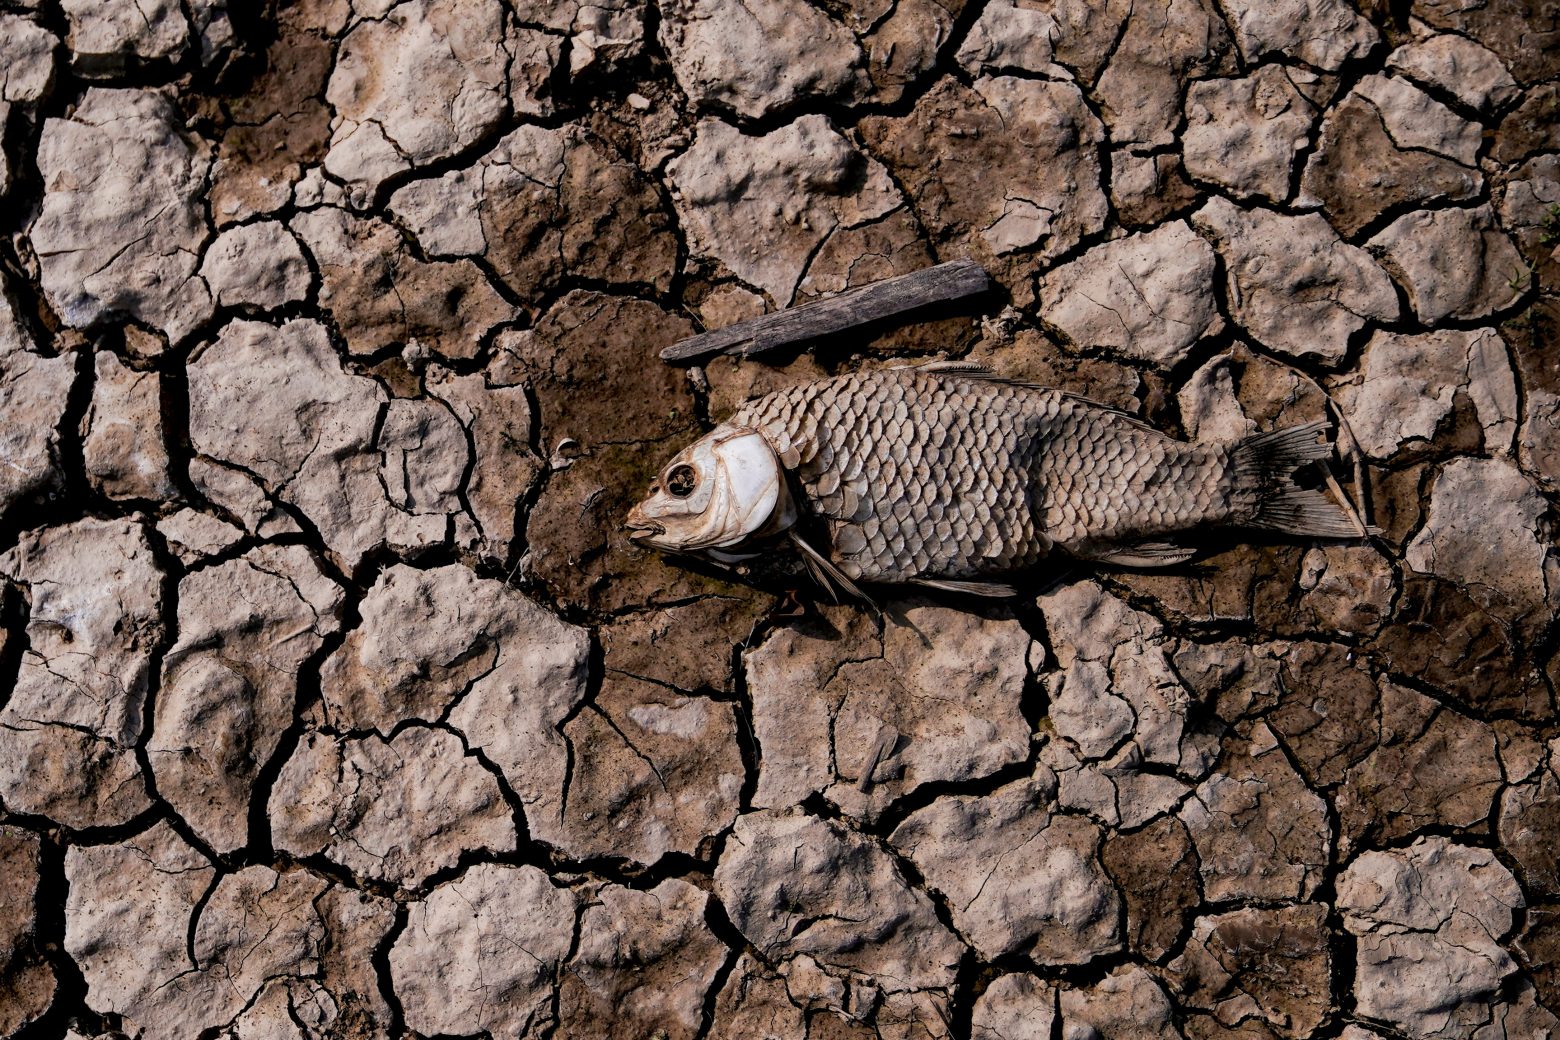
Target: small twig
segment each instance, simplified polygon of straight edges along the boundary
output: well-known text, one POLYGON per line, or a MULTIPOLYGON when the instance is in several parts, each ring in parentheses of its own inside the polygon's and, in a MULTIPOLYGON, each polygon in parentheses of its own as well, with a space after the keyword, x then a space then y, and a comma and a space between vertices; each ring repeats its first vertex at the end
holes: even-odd
POLYGON ((1341 507, 1356 528, 1357 533, 1360 538, 1367 538, 1370 532, 1361 518, 1357 509, 1352 501, 1345 493, 1333 473, 1330 464, 1324 464, 1323 471, 1324 479, 1328 487, 1338 500, 1341 507))
POLYGON ((1347 502, 1346 507, 1362 538, 1372 531, 1368 498, 1366 498, 1363 461, 1364 453, 1352 432, 1346 413, 1327 390, 1322 389, 1323 396, 1336 422, 1339 435, 1337 449, 1340 458, 1348 460, 1351 464, 1355 496, 1351 499, 1346 499, 1329 466, 1327 466, 1327 479, 1331 488, 1339 499, 1347 502))
POLYGON ((994 283, 977 262, 962 259, 849 290, 834 296, 753 318, 678 341, 659 352, 664 361, 680 363, 698 361, 718 354, 753 355, 934 305, 958 300, 988 292, 994 283))

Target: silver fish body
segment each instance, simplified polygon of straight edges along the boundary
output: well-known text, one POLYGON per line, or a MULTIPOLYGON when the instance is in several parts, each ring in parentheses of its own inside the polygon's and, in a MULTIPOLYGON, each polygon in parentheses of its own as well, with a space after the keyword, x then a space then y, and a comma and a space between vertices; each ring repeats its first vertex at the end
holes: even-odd
POLYGON ((1056 389, 1006 381, 969 366, 944 365, 854 373, 778 391, 741 406, 719 429, 756 431, 773 450, 780 466, 826 534, 828 562, 849 579, 878 582, 978 582, 1033 566, 1056 547, 1081 557, 1139 566, 1177 562, 1196 551, 1173 542, 1175 534, 1216 525, 1242 525, 1324 536, 1351 536, 1357 531, 1349 517, 1319 493, 1298 488, 1290 478, 1295 467, 1324 456, 1331 447, 1319 439, 1322 423, 1292 428, 1230 445, 1181 442, 1123 413, 1056 389))

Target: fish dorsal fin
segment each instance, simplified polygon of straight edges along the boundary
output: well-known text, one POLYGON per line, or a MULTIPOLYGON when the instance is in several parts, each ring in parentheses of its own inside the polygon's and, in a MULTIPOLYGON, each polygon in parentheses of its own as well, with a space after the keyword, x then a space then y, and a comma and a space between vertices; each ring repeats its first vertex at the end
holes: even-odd
POLYGON ((999 384, 1022 388, 1045 390, 1053 389, 1037 383, 1001 375, 982 363, 958 360, 940 360, 912 366, 898 366, 903 369, 918 374, 969 381, 999 384))
POLYGON ((998 383, 1020 388, 1051 391, 1073 401, 1110 414, 1136 427, 1148 430, 1154 429, 1141 419, 1121 409, 1070 391, 1063 390, 1030 381, 1000 375, 984 365, 976 362, 953 360, 943 360, 912 366, 898 366, 903 369, 930 375, 940 375, 975 381, 998 383))
POLYGON ((914 583, 930 588, 948 592, 992 598, 1009 598, 1017 595, 1017 591, 1013 586, 1001 583, 915 578, 914 583))
POLYGON ((897 370, 908 370, 926 374, 939 374, 954 375, 975 379, 1003 379, 987 366, 978 362, 945 359, 932 361, 914 365, 893 366, 897 370))
POLYGON ((1106 412, 1131 425, 1138 428, 1162 433, 1138 417, 1120 408, 1102 403, 1086 396, 1068 391, 1058 391, 1063 397, 1091 408, 1106 412))
POLYGON ((789 539, 799 552, 815 580, 838 601, 838 597, 834 594, 835 587, 868 604, 874 611, 878 611, 877 605, 848 577, 841 572, 834 564, 805 541, 793 528, 788 533, 789 539))

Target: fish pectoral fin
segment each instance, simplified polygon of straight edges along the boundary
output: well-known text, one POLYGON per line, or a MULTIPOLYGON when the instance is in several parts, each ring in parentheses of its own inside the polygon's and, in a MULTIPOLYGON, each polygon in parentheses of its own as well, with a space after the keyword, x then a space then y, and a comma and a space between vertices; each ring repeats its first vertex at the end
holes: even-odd
POLYGON ((916 584, 938 590, 962 594, 992 598, 1007 598, 1017 596, 1016 587, 1001 583, 918 578, 912 580, 916 584))
POLYGON ((833 596, 835 586, 869 605, 875 611, 880 612, 875 602, 829 560, 810 545, 794 530, 794 529, 787 532, 789 539, 798 550, 809 570, 821 586, 833 596))
POLYGON ((802 553, 802 560, 810 576, 829 596, 832 602, 838 604, 839 596, 834 584, 830 581, 826 572, 822 570, 811 556, 802 553))
POLYGON ((1197 554, 1198 549, 1167 542, 1142 542, 1090 553, 1092 559, 1104 563, 1128 567, 1163 567, 1183 562, 1197 554))

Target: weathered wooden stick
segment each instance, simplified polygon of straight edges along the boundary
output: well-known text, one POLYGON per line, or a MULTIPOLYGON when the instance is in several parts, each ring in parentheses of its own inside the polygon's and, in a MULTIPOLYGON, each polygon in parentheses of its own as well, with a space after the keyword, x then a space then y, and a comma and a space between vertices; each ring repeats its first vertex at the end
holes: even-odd
POLYGON ((834 296, 743 321, 681 340, 661 350, 660 357, 667 362, 690 362, 718 354, 751 355, 851 328, 934 304, 958 300, 988 291, 993 283, 982 267, 973 260, 958 260, 852 289, 834 296))

